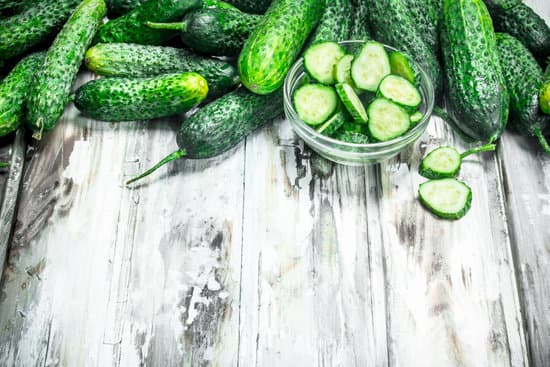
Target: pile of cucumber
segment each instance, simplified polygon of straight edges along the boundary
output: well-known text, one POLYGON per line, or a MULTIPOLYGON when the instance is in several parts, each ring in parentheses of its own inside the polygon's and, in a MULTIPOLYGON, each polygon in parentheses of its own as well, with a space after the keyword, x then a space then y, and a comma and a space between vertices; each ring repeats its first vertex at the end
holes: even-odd
POLYGON ((304 68, 315 83, 307 83, 298 88, 293 95, 293 103, 296 111, 301 120, 315 128, 320 134, 348 143, 363 144, 388 141, 403 135, 422 120, 423 114, 418 110, 423 101, 421 93, 415 85, 416 78, 410 62, 402 53, 395 51, 388 55, 383 44, 373 41, 369 41, 364 44, 356 55, 348 54, 337 42, 322 42, 312 45, 305 51, 303 59, 304 68))

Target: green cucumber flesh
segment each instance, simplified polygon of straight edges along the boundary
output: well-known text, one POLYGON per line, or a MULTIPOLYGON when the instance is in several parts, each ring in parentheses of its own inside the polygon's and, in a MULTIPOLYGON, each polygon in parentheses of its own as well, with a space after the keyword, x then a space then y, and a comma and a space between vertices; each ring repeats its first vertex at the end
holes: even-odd
POLYGON ((390 65, 391 69, 391 74, 398 75, 406 79, 413 84, 416 83, 416 78, 415 73, 411 65, 409 58, 402 53, 398 51, 394 51, 389 54, 390 65))
POLYGON ((387 141, 398 137, 404 134, 410 127, 410 117, 406 110, 400 106, 384 98, 376 98, 369 106, 367 110, 369 120, 368 127, 370 135, 375 139, 379 141, 387 141))
POLYGON ((337 83, 345 83, 353 85, 353 81, 351 77, 351 71, 352 63, 354 59, 354 55, 344 55, 338 62, 335 66, 334 75, 335 73, 335 78, 337 83))
POLYGON ((338 96, 333 87, 331 87, 319 84, 308 84, 301 87, 294 92, 293 98, 294 106, 299 117, 306 123, 310 125, 318 125, 328 120, 336 110, 338 105, 338 96))
POLYGON ((416 124, 420 122, 423 119, 424 115, 422 112, 418 111, 416 111, 410 116, 410 120, 412 124, 416 124))
POLYGON ((309 47, 304 54, 304 67, 311 77, 320 83, 330 85, 336 82, 334 71, 335 66, 346 53, 344 49, 336 42, 322 42, 309 47))
POLYGON ((465 216, 471 207, 472 197, 472 193, 471 188, 464 183, 453 178, 448 178, 444 179, 427 181, 419 186, 419 198, 424 207, 425 207, 435 215, 441 218, 449 220, 457 220, 465 216))
POLYGON ((317 132, 329 137, 334 137, 334 135, 346 122, 349 119, 344 111, 337 112, 330 118, 324 123, 317 128, 316 127, 317 132))
POLYGON ((340 83, 336 85, 336 91, 346 109, 350 114, 352 116, 353 120, 359 123, 366 123, 368 119, 367 113, 363 104, 359 97, 356 93, 352 86, 346 83, 340 83))
POLYGON ((379 85, 383 78, 391 73, 391 68, 388 55, 382 44, 370 41, 365 43, 359 53, 355 58, 352 64, 351 72, 352 78, 356 86, 361 89, 373 92, 377 91, 379 85))
POLYGON ((390 100, 400 105, 409 111, 416 111, 422 102, 422 98, 420 93, 414 85, 406 79, 400 76, 394 75, 390 75, 385 77, 380 84, 378 91, 378 95, 390 100))

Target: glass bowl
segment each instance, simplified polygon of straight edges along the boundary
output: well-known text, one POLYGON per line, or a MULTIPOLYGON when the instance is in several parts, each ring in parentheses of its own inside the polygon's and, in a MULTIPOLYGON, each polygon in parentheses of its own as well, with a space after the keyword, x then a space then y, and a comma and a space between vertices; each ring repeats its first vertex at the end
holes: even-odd
MULTIPOLYGON (((292 97, 295 90, 310 80, 303 67, 303 58, 300 58, 289 71, 284 84, 284 107, 286 116, 296 133, 317 153, 328 160, 341 164, 355 166, 379 163, 395 156, 411 145, 423 135, 429 123, 434 105, 434 91, 432 82, 423 69, 415 63, 415 69, 419 71, 419 88, 423 102, 419 109, 423 113, 424 117, 416 126, 400 137, 388 141, 365 144, 346 143, 323 135, 301 120, 294 108, 292 101, 292 97)), ((365 42, 361 41, 344 41, 339 43, 347 52, 355 54, 365 42)), ((384 45, 387 52, 397 51, 393 47, 384 45)))

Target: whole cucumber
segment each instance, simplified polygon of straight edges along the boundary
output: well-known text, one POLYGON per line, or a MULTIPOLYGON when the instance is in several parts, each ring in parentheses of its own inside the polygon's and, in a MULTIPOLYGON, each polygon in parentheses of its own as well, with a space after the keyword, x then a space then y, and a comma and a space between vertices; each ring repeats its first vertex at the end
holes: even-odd
MULTIPOLYGON (((352 18, 349 17, 353 10, 351 0, 326 0, 326 6, 322 17, 311 39, 311 44, 326 41, 344 41, 350 39, 350 35, 352 24, 352 18)), ((366 29, 366 23, 364 25, 366 29)))
POLYGON ((369 12, 367 0, 352 0, 352 7, 353 11, 351 19, 351 23, 350 38, 348 39, 355 40, 372 40, 369 24, 368 12, 369 12))
POLYGON ((0 0, 0 17, 16 14, 25 10, 29 8, 39 2, 41 0, 0 0))
POLYGON ((226 0, 230 3, 234 5, 241 10, 245 12, 256 14, 264 14, 267 10, 273 1, 271 0, 226 0))
POLYGON ((252 33, 246 42, 238 60, 238 66, 242 83, 251 91, 258 94, 270 94, 281 86, 287 73, 299 54, 308 37, 321 18, 325 7, 325 0, 274 0, 261 22, 252 33))
POLYGON ((149 26, 156 29, 172 29, 180 31, 183 43, 200 53, 218 56, 237 56, 242 49, 246 40, 262 19, 264 16, 243 13, 243 12, 224 9, 212 9, 204 8, 193 10, 185 15, 182 22, 176 23, 148 23, 149 26))
POLYGON ((448 105, 450 114, 457 122, 459 130, 468 137, 476 140, 487 141, 494 141, 500 136, 506 126, 509 112, 509 97, 503 75, 496 43, 496 38, 489 13, 482 0, 446 0, 444 4, 441 39, 447 83, 448 105))
POLYGON ((100 75, 112 77, 146 77, 169 73, 196 72, 207 80, 209 89, 209 96, 216 96, 224 94, 237 86, 240 80, 236 67, 220 59, 200 57, 187 50, 160 46, 146 46, 134 44, 116 43, 109 44, 98 44, 88 50, 85 59, 86 66, 91 70, 100 75))
POLYGON ((56 38, 54 42, 46 54, 44 64, 39 72, 30 92, 27 115, 27 124, 36 133, 32 136, 40 140, 43 132, 53 128, 63 113, 69 98, 70 92, 80 66, 84 58, 85 52, 92 40, 106 13, 106 8, 104 0, 83 0, 73 13, 56 38))
MULTIPOLYGON (((107 6, 110 14, 117 15, 123 15, 133 10, 145 2, 147 0, 107 0, 107 6)), ((230 4, 220 0, 203 0, 202 6, 205 8, 220 8, 238 10, 237 8, 230 4)))
POLYGON ((34 53, 22 59, 6 77, 0 84, 0 137, 7 135, 16 130, 23 122, 25 115, 25 107, 28 91, 32 83, 37 70, 39 70, 44 60, 44 53, 34 53))
POLYGON ((440 46, 439 37, 439 19, 441 11, 441 0, 403 0, 409 11, 414 24, 415 24, 418 29, 421 36, 432 50, 436 50, 436 54, 439 55, 440 46))
POLYGON ((168 74, 149 78, 107 78, 91 81, 79 88, 75 95, 75 106, 84 114, 97 120, 115 122, 153 119, 170 116, 186 112, 204 100, 208 93, 208 85, 206 80, 197 73, 168 74))
POLYGON ((547 153, 550 154, 550 149, 542 132, 549 124, 550 117, 541 114, 539 108, 539 101, 538 94, 544 79, 543 71, 529 50, 518 40, 509 34, 498 33, 496 39, 502 68, 508 91, 510 95, 510 117, 508 126, 522 134, 536 136, 547 153))
POLYGON ((147 26, 146 22, 171 22, 179 20, 188 10, 199 8, 203 5, 201 0, 148 0, 130 12, 101 26, 94 40, 94 43, 135 43, 147 45, 161 45, 165 43, 178 33, 171 30, 161 30, 153 29, 147 26))
POLYGON ((57 1, 48 1, 40 2, 21 13, 5 19, 0 20, 0 62, 22 55, 37 45, 45 42, 52 38, 55 34, 63 25, 80 2, 80 0, 59 0, 57 1))
POLYGON ((177 136, 177 143, 180 149, 169 155, 145 173, 127 182, 129 184, 150 175, 159 168, 170 162, 181 158, 196 159, 204 159, 216 156, 234 147, 253 131, 267 123, 283 113, 283 95, 281 89, 270 95, 256 95, 243 88, 233 91, 199 109, 195 114, 184 121, 177 136))

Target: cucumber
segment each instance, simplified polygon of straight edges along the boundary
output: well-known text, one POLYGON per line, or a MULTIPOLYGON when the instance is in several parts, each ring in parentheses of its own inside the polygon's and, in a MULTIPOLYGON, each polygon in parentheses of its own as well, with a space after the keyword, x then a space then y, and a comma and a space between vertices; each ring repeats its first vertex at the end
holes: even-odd
POLYGON ((451 220, 457 220, 465 216, 471 207, 472 197, 472 193, 471 188, 464 183, 453 178, 429 181, 420 185, 419 190, 419 199, 423 206, 440 218, 451 220))
POLYGON ((460 171, 463 159, 471 155, 481 152, 495 151, 496 147, 494 144, 488 144, 483 146, 471 149, 461 154, 454 147, 445 146, 439 147, 432 151, 423 159, 419 168, 419 174, 429 179, 439 179, 456 177, 460 171))
POLYGON ((366 135, 358 132, 350 131, 343 131, 335 138, 338 140, 346 143, 357 144, 367 144, 371 143, 371 142, 370 138, 366 135))
POLYGON ((544 81, 544 76, 543 71, 528 49, 518 40, 510 35, 502 33, 497 33, 497 45, 502 69, 507 88, 510 95, 510 110, 508 126, 520 133, 524 135, 529 135, 537 137, 543 148, 550 155, 550 147, 542 132, 547 127, 550 125, 550 118, 540 113, 538 96, 541 86, 544 81))
POLYGON ((382 79, 391 73, 391 68, 388 55, 382 44, 370 40, 363 45, 359 53, 355 58, 352 64, 351 75, 355 85, 359 88, 367 91, 376 92, 382 79))
POLYGON ((237 56, 242 49, 251 32, 255 29, 263 17, 259 15, 247 14, 239 11, 235 11, 224 9, 197 9, 186 14, 181 23, 148 23, 148 26, 155 29, 171 29, 180 31, 183 43, 199 53, 218 56, 237 56))
POLYGON ((160 46, 147 46, 135 44, 115 43, 108 44, 98 44, 86 51, 85 63, 88 69, 100 75, 112 77, 134 77, 138 78, 147 77, 168 73, 197 72, 207 80, 210 96, 218 96, 233 89, 239 84, 239 76, 236 67, 220 59, 200 57, 187 50, 160 46))
POLYGON ((410 116, 410 120, 412 125, 419 123, 424 117, 424 115, 422 112, 418 111, 417 111, 410 116))
POLYGON ((441 39, 445 65, 449 113, 452 118, 457 121, 457 127, 461 133, 474 140, 487 141, 494 141, 501 135, 507 123, 509 103, 509 98, 501 69, 495 34, 493 30, 491 19, 487 9, 482 0, 446 0, 444 6, 441 39))
POLYGON ((118 16, 125 14, 131 11, 139 6, 147 0, 106 0, 107 7, 109 16, 113 15, 118 16))
POLYGON ((354 59, 354 55, 344 55, 338 62, 335 66, 334 75, 335 73, 335 78, 337 83, 346 83, 355 86, 355 85, 352 79, 351 74, 352 63, 354 59))
POLYGON ((303 57, 304 59, 304 68, 313 79, 323 84, 335 84, 336 82, 334 70, 336 65, 342 57, 346 55, 345 51, 337 42, 321 42, 309 47, 305 52, 303 57))
POLYGON ((399 137, 409 130, 410 124, 410 117, 406 110, 394 103, 384 98, 376 98, 368 107, 367 111, 369 121, 368 126, 369 134, 378 141, 387 141, 399 137))
POLYGON ((205 159, 219 155, 235 146, 253 131, 267 123, 283 113, 283 97, 282 89, 270 95, 261 96, 250 92, 242 87, 208 104, 200 109, 192 116, 184 121, 178 134, 177 139, 179 149, 165 158, 151 169, 127 182, 129 184, 148 176, 167 163, 181 158, 196 159, 205 159))
POLYGON ((398 51, 394 51, 389 54, 389 58, 391 70, 391 74, 398 75, 406 79, 413 84, 416 83, 416 76, 414 70, 411 65, 409 58, 402 53, 398 51))
POLYGON ((368 119, 367 113, 363 105, 363 104, 351 85, 344 83, 336 84, 336 91, 345 108, 350 114, 354 121, 360 123, 366 123, 368 119))
POLYGON ((353 10, 351 20, 350 40, 362 40, 366 41, 372 39, 371 33, 369 27, 369 22, 368 18, 369 6, 367 0, 352 0, 352 6, 353 10))
POLYGON ((438 54, 440 49, 439 34, 439 18, 441 11, 441 6, 442 0, 402 0, 408 9, 413 23, 417 29, 421 37, 426 43, 431 50, 435 50, 436 54, 438 54))
POLYGON ((44 53, 36 53, 28 56, 21 60, 0 84, 0 137, 5 136, 15 131, 23 122, 25 115, 25 106, 28 90, 32 84, 36 72, 40 67, 44 60, 44 53))
POLYGON ((80 66, 84 58, 84 54, 102 21, 106 11, 105 1, 101 0, 84 0, 76 9, 62 29, 46 54, 44 63, 37 75, 29 94, 27 117, 27 125, 35 132, 33 137, 40 140, 43 132, 53 128, 63 113, 80 66))
POLYGON ((264 18, 252 33, 245 44, 238 61, 238 66, 242 82, 251 91, 258 94, 270 94, 281 86, 287 73, 299 54, 309 35, 315 27, 322 15, 324 8, 324 1, 314 0, 274 0, 264 18))
POLYGON ((161 45, 165 43, 178 33, 171 30, 158 30, 147 27, 146 22, 169 22, 178 21, 187 11, 202 7, 202 0, 148 0, 138 7, 121 17, 103 24, 100 28, 94 40, 94 44, 99 43, 133 43, 149 45, 161 45))
MULTIPOLYGON (((403 0, 365 0, 369 5, 369 22, 373 31, 373 35, 376 40, 392 46, 410 56, 413 57, 416 62, 427 74, 431 80, 434 86, 435 95, 439 96, 443 94, 443 77, 442 70, 437 57, 437 50, 433 49, 424 38, 418 26, 412 17, 409 9, 403 0)), ((418 67, 413 64, 413 68, 418 67)), ((414 74, 419 74, 417 70, 414 74)))
POLYGON ((245 12, 256 14, 263 14, 266 12, 273 1, 271 0, 227 0, 227 2, 231 3, 239 9, 245 12))
POLYGON ((340 128, 348 121, 348 117, 344 111, 338 111, 330 118, 324 123, 317 128, 316 127, 317 132, 329 137, 333 137, 340 128))
POLYGON ((351 0, 326 0, 326 7, 320 21, 311 38, 310 44, 314 44, 327 41, 344 41, 349 39, 350 35, 352 19, 349 14, 352 14, 352 10, 351 0))
POLYGON ((12 15, 17 14, 26 10, 38 3, 41 0, 0 0, 0 17, 6 17, 12 15))
POLYGON ((317 84, 306 84, 295 91, 293 95, 293 103, 296 111, 301 120, 310 125, 318 125, 323 123, 329 119, 336 110, 338 106, 338 97, 334 89, 328 86, 317 84))
POLYGON ((539 102, 541 111, 546 114, 550 115, 550 80, 546 80, 542 86, 539 92, 539 102))
POLYGON ((21 13, 6 19, 0 20, 0 64, 11 59, 24 54, 36 46, 53 38, 80 2, 80 0, 57 0, 55 1, 45 1, 41 2, 21 13))
POLYGON ((185 113, 205 99, 208 93, 207 81, 197 73, 191 72, 178 74, 167 74, 155 77, 138 79, 122 78, 104 78, 88 82, 79 88, 75 95, 75 106, 85 115, 97 120, 115 122, 153 119, 185 113))
POLYGON ((406 79, 400 76, 394 75, 388 75, 381 81, 377 95, 379 97, 383 97, 401 106, 411 113, 414 113, 422 103, 422 98, 420 93, 414 85, 406 79))
POLYGON ((0 162, 0 168, 6 168, 10 166, 10 163, 6 162, 0 162))
POLYGON ((485 0, 493 20, 495 29, 500 32, 505 32, 515 37, 520 41, 537 56, 544 57, 550 55, 550 28, 543 19, 534 12, 529 6, 518 0, 511 3, 505 1, 491 0, 485 0))

